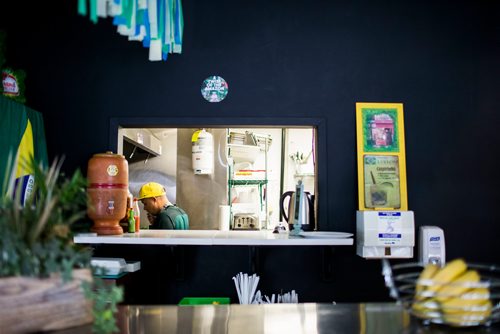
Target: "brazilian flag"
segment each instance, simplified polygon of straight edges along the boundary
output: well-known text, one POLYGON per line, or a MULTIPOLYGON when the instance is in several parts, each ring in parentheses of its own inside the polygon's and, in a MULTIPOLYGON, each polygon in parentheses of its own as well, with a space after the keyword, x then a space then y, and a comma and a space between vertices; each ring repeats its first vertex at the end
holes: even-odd
POLYGON ((0 95, 0 180, 2 180, 3 191, 12 191, 14 196, 19 196, 22 204, 29 195, 34 183, 34 177, 30 162, 33 157, 35 162, 45 167, 48 165, 48 161, 43 119, 41 113, 31 109, 8 98, 0 95), (9 189, 5 188, 5 183, 10 175, 6 174, 11 170, 15 171, 15 184, 13 189, 9 189), (15 194, 20 191, 20 194, 15 194))

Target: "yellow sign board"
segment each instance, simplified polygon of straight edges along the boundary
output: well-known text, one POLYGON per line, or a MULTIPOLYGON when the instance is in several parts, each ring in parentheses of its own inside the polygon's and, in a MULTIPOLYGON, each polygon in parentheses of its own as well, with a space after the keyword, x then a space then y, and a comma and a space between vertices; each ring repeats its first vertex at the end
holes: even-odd
POLYGON ((403 107, 402 103, 356 103, 357 150, 358 172, 358 188, 359 210, 408 210, 406 176, 405 145, 403 107))

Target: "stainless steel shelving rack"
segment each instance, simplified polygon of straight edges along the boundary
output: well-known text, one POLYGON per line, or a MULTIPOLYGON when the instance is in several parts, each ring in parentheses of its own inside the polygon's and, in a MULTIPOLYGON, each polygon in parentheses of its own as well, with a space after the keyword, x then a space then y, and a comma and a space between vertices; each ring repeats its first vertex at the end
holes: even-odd
MULTIPOLYGON (((232 189, 236 187, 251 187, 255 186, 258 187, 259 197, 259 205, 260 213, 259 211, 260 229, 267 229, 269 217, 268 208, 268 196, 267 192, 268 178, 268 144, 270 141, 267 136, 262 150, 262 145, 259 153, 263 153, 265 162, 264 165, 265 174, 264 179, 239 179, 237 180, 233 179, 234 173, 234 166, 230 166, 228 169, 228 204, 231 208, 231 226, 233 229, 233 211, 232 213, 233 204, 231 200, 232 189), (265 215, 262 220, 261 214, 263 211, 265 215)), ((229 130, 228 132, 228 156, 231 157, 231 143, 229 143, 229 130)), ((257 145, 238 145, 239 149, 241 149, 246 146, 254 148, 257 145)))

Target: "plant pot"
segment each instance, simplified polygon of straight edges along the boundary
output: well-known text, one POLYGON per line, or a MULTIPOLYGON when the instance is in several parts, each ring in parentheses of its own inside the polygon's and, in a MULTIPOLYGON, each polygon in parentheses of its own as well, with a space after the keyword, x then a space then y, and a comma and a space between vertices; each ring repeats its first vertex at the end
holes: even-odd
POLYGON ((73 280, 63 283, 60 274, 55 274, 49 278, 42 279, 27 277, 10 277, 0 278, 0 333, 20 333, 56 330, 83 325, 92 322, 92 303, 85 298, 82 287, 82 281, 92 281, 92 275, 90 269, 78 269, 73 271, 73 280))

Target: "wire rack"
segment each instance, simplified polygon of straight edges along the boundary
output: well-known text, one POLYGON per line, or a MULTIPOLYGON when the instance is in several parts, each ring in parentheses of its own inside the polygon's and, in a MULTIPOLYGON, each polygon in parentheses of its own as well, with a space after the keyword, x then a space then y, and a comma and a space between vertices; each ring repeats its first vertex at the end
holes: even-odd
POLYGON ((500 267, 496 265, 489 265, 468 263, 466 268, 476 270, 480 276, 480 281, 462 281, 440 282, 430 279, 418 279, 424 267, 421 263, 404 263, 391 265, 387 259, 382 259, 382 273, 391 297, 395 299, 412 315, 420 319, 426 324, 432 323, 449 325, 455 327, 488 326, 500 320, 500 267))

